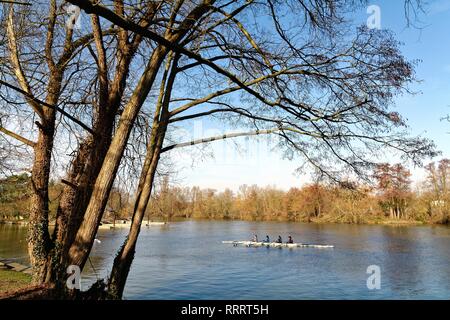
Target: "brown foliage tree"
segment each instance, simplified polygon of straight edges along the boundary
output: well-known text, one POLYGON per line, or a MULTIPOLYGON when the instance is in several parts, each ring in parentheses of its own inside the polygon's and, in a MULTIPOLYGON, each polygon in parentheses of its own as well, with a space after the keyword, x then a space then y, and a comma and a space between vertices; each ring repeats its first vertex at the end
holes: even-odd
POLYGON ((397 219, 406 218, 406 209, 408 206, 408 200, 410 196, 410 187, 411 183, 410 178, 411 174, 409 170, 403 167, 403 165, 399 164, 391 165, 386 163, 378 166, 375 171, 374 176, 378 184, 378 190, 380 191, 381 201, 382 204, 389 213, 390 217, 397 219))

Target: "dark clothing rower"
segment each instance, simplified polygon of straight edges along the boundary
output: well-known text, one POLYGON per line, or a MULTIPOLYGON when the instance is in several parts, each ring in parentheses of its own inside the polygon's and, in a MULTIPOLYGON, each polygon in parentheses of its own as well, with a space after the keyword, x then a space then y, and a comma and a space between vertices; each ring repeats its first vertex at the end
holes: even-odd
POLYGON ((266 235, 266 238, 264 242, 269 243, 270 243, 270 239, 268 235, 266 235))
POLYGON ((282 239, 281 236, 278 236, 277 243, 282 243, 282 239))
POLYGON ((289 244, 293 244, 294 243, 293 240, 291 236, 289 236, 288 239, 287 243, 289 244))

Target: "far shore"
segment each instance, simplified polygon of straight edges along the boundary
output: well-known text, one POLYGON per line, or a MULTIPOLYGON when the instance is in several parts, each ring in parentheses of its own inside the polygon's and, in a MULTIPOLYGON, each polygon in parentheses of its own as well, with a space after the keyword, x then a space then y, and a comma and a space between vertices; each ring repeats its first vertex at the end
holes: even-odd
MULTIPOLYGON (((238 221, 261 222, 293 222, 311 224, 331 224, 373 225, 400 226, 431 225, 429 226, 445 226, 445 224, 435 223, 423 221, 411 220, 381 219, 376 219, 364 221, 351 222, 347 221, 337 221, 333 219, 327 219, 327 217, 321 218, 312 218, 309 220, 298 220, 294 221, 278 219, 230 219, 216 218, 194 217, 187 218, 181 217, 176 217, 168 222, 157 220, 161 217, 155 217, 155 220, 150 222, 144 221, 142 222, 142 226, 161 226, 166 225, 172 222, 187 221, 238 221)), ((131 227, 131 221, 125 221, 127 222, 106 223, 102 223, 99 228, 100 230, 111 229, 125 229, 131 227)), ((0 220, 0 224, 20 226, 27 226, 28 222, 25 220, 0 220)), ((49 227, 54 227, 55 223, 50 221, 49 227)))

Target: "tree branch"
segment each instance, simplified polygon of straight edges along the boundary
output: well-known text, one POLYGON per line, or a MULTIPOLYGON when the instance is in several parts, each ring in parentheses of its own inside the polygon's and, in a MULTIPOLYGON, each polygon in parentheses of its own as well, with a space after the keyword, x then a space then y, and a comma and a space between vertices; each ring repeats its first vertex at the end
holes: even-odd
POLYGON ((26 2, 17 1, 13 0, 0 0, 0 3, 13 4, 23 5, 30 6, 32 5, 32 3, 26 2))
POLYGON ((34 99, 34 96, 31 91, 31 88, 26 78, 24 73, 20 62, 17 41, 14 29, 13 22, 13 16, 14 14, 13 5, 10 5, 9 13, 7 20, 7 27, 8 41, 10 53, 10 57, 14 68, 14 72, 23 92, 26 92, 27 101, 33 109, 39 116, 42 119, 44 116, 44 112, 42 106, 37 103, 34 99))
POLYGON ((189 146, 217 141, 226 139, 231 138, 247 136, 253 136, 267 134, 272 134, 278 132, 289 131, 294 132, 300 134, 312 136, 312 134, 293 128, 286 127, 280 127, 278 128, 261 130, 257 130, 248 132, 244 132, 225 134, 212 137, 199 139, 177 144, 170 145, 161 149, 161 153, 162 153, 178 148, 189 146))
POLYGON ((94 13, 125 29, 139 34, 166 47, 175 52, 182 54, 203 64, 209 67, 220 74, 223 75, 235 83, 241 88, 249 93, 267 105, 267 100, 262 95, 246 85, 235 75, 198 54, 186 49, 183 47, 143 27, 120 16, 97 2, 95 4, 88 0, 67 0, 71 3, 80 7, 87 13, 94 13))
POLYGON ((90 133, 93 134, 93 130, 88 126, 68 113, 62 109, 56 106, 51 105, 37 98, 25 91, 21 89, 2 80, 0 80, 0 85, 5 85, 5 86, 22 94, 28 99, 33 101, 33 103, 37 103, 38 104, 49 108, 54 109, 59 112, 66 117, 90 133))
MULTIPOLYGON (((180 113, 187 110, 192 107, 209 101, 214 98, 233 92, 240 90, 243 87, 239 86, 235 86, 233 87, 229 87, 225 89, 212 93, 204 97, 197 99, 186 104, 178 108, 171 111, 169 116, 171 117, 180 113)), ((243 84, 248 88, 265 80, 276 77, 283 74, 301 74, 304 72, 301 70, 295 71, 291 71, 287 69, 282 70, 278 71, 271 74, 265 75, 247 82, 243 84)), ((273 106, 277 103, 272 103, 264 99, 263 103, 273 106)))
POLYGON ((0 124, 0 132, 1 132, 23 143, 33 148, 34 148, 35 144, 36 143, 32 141, 25 138, 5 128, 0 124))

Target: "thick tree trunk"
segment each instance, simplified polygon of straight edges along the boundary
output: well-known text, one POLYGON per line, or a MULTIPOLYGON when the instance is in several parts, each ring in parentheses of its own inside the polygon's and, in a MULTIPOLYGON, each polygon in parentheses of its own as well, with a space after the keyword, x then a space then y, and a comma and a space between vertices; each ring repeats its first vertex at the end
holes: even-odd
MULTIPOLYGON (((82 222, 75 238, 69 250, 69 263, 77 265, 82 269, 87 260, 102 216, 124 151, 134 122, 142 105, 147 97, 155 79, 162 62, 170 48, 160 45, 153 51, 151 57, 142 76, 129 101, 126 105, 120 118, 119 125, 104 161, 98 176, 88 205, 82 222)), ((209 12, 211 4, 215 1, 204 1, 193 9, 184 20, 179 29, 175 30, 168 29, 165 34, 166 40, 172 43, 177 43, 205 13, 209 12)))
MULTIPOLYGON (((151 88, 160 66, 168 51, 168 47, 160 46, 153 52, 149 62, 121 116, 118 128, 98 173, 95 177, 95 183, 90 191, 84 193, 86 197, 75 194, 68 195, 65 201, 68 211, 61 219, 73 224, 74 227, 60 227, 55 234, 58 240, 58 233, 68 232, 67 230, 77 229, 74 236, 66 234, 64 237, 60 236, 62 242, 58 241, 54 252, 64 252, 66 247, 70 245, 67 255, 62 254, 68 258, 62 263, 56 263, 60 266, 50 268, 61 274, 63 267, 70 264, 78 265, 82 270, 87 260, 112 187, 128 138, 137 115, 151 88), (78 208, 74 210, 80 212, 76 215, 84 219, 79 218, 72 221, 67 218, 70 214, 73 206, 77 207, 79 202, 88 203, 84 212, 78 208), (88 198, 89 202, 83 201, 88 198), (64 248, 62 251, 61 244, 64 248)), ((187 33, 192 25, 205 13, 210 9, 208 1, 198 6, 191 12, 180 30, 167 30, 166 35, 168 41, 175 43, 187 33)), ((125 86, 125 81, 115 82, 121 87, 125 86)), ((49 275, 46 279, 51 279, 55 276, 49 275)), ((71 183, 73 187, 77 188, 77 184, 71 183)), ((129 42, 125 36, 125 45, 129 42)), ((53 255, 48 258, 55 260, 53 255)), ((132 47, 138 42, 134 41, 132 47)), ((129 54, 128 50, 125 54, 129 54)))
MULTIPOLYGON (((34 160, 32 170, 31 182, 33 191, 30 202, 30 210, 28 232, 28 250, 30 258, 30 262, 33 268, 33 284, 40 284, 44 282, 47 274, 47 261, 49 252, 53 249, 53 241, 51 240, 48 228, 49 216, 49 187, 52 153, 54 141, 56 113, 54 109, 48 108, 43 108, 40 122, 36 122, 39 130, 37 143, 34 148, 34 160)), ((60 71, 55 71, 51 73, 47 90, 48 94, 46 101, 50 105, 56 105, 59 98, 63 73, 60 71)))
MULTIPOLYGON (((71 165, 66 179, 66 183, 58 207, 56 225, 53 235, 55 246, 54 253, 48 258, 48 272, 46 282, 64 284, 66 276, 65 270, 68 265, 68 252, 81 224, 91 196, 93 191, 93 187, 111 143, 116 114, 121 102, 129 73, 129 66, 141 40, 136 40, 132 45, 128 45, 125 38, 120 40, 116 59, 117 63, 115 77, 111 83, 107 82, 106 67, 106 56, 99 60, 102 64, 102 68, 99 68, 99 76, 102 80, 98 95, 99 104, 97 108, 93 129, 94 134, 88 137, 80 144, 75 158, 71 165)), ((97 27, 96 45, 100 55, 104 54, 104 50, 97 17, 93 17, 93 25, 97 27)))
POLYGON ((33 267, 33 283, 38 284, 42 283, 45 279, 47 254, 51 249, 52 244, 50 238, 48 228, 49 202, 48 186, 50 174, 51 156, 51 151, 53 147, 54 121, 50 119, 46 123, 40 124, 38 139, 34 149, 35 156, 32 171, 31 179, 33 192, 31 196, 28 235, 28 250, 31 264, 33 267))
POLYGON ((69 250, 69 263, 73 265, 78 265, 82 270, 88 257, 104 210, 124 151, 133 125, 138 113, 148 94, 151 88, 160 66, 168 50, 163 47, 158 47, 153 53, 145 71, 124 110, 120 119, 118 128, 115 134, 95 183, 91 197, 85 213, 83 222, 81 224, 74 241, 69 250))
POLYGON ((154 115, 150 141, 147 147, 147 152, 140 178, 134 202, 133 211, 132 222, 129 233, 124 243, 120 249, 114 261, 110 276, 108 283, 108 295, 112 298, 117 299, 121 299, 134 256, 138 237, 140 230, 151 195, 154 179, 159 161, 169 121, 169 107, 171 95, 177 72, 179 56, 177 54, 172 61, 173 56, 169 55, 165 72, 162 79, 158 101, 154 115))
POLYGON ((99 172, 111 141, 112 132, 114 123, 114 115, 103 115, 94 127, 95 136, 90 136, 81 143, 76 156, 71 166, 58 207, 56 225, 53 235, 55 245, 54 250, 48 258, 47 276, 44 282, 64 284, 65 282, 68 253, 70 245, 74 240, 77 231, 82 222, 84 213, 91 197, 95 180, 99 172))

